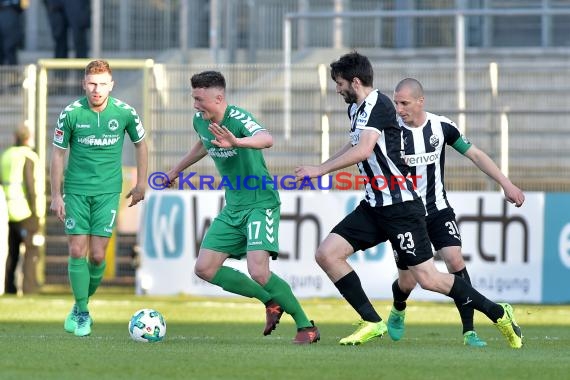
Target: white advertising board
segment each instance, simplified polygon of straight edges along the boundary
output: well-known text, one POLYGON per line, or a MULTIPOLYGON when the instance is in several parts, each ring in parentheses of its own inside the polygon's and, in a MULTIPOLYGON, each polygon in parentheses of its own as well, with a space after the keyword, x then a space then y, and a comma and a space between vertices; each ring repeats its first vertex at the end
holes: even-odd
MULTIPOLYGON (((518 208, 504 202, 502 193, 449 193, 450 202, 454 206, 463 238, 464 254, 472 281, 476 288, 492 299, 523 302, 539 302, 540 296, 543 229, 543 194, 529 193, 524 207, 518 208)), ((200 244, 206 230, 223 205, 223 193, 219 191, 181 191, 170 190, 149 192, 146 197, 139 237, 141 248, 141 264, 137 272, 137 294, 160 294, 229 295, 220 288, 204 282, 194 275, 193 268, 200 244)), ((289 282, 298 297, 340 297, 337 289, 314 261, 314 254, 319 243, 339 221, 357 205, 363 192, 350 192, 282 191, 281 196, 280 259, 271 262, 272 270, 289 282)), ((391 299, 391 284, 398 275, 389 243, 353 255, 349 261, 358 274, 370 299, 391 299)), ((417 288, 411 299, 434 300, 445 300, 446 297, 417 288)), ((228 265, 247 273, 245 261, 227 260, 228 265)), ((443 262, 437 262, 438 269, 446 271, 443 262)))
MULTIPOLYGON (((544 201, 544 193, 527 193, 524 205, 520 209, 505 201, 502 193, 494 192, 477 193, 473 192, 452 192, 448 194, 449 203, 453 206, 462 238, 462 251, 473 286, 487 297, 495 301, 521 302, 536 303, 541 301, 543 251, 544 201)), ((412 297, 418 299, 432 299, 432 293, 417 288, 412 297)), ((442 271, 446 271, 445 265, 440 260, 436 266, 442 271)), ((437 295, 434 299, 444 299, 444 297, 437 295)))

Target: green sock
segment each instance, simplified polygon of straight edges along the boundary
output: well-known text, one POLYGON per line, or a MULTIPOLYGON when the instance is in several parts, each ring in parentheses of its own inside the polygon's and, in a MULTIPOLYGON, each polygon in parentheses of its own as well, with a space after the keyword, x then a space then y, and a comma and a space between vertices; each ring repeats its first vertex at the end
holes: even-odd
POLYGON ((270 295, 272 299, 280 305, 284 311, 291 315, 296 324, 297 328, 311 327, 312 325, 299 302, 293 293, 288 283, 272 272, 269 279, 264 288, 270 295))
POLYGON ((233 268, 225 266, 221 266, 211 281, 212 284, 217 285, 229 292, 247 297, 259 299, 258 300, 265 304, 272 298, 264 288, 243 273, 233 268))
POLYGON ((104 261, 98 266, 93 263, 88 262, 88 267, 90 276, 90 280, 88 293, 88 297, 92 296, 95 293, 101 282, 103 277, 104 271, 106 267, 106 261, 104 261))
POLYGON ((87 312, 88 310, 87 304, 88 300, 88 293, 90 277, 86 258, 77 258, 69 257, 68 262, 68 271, 69 279, 72 290, 79 312, 87 312))

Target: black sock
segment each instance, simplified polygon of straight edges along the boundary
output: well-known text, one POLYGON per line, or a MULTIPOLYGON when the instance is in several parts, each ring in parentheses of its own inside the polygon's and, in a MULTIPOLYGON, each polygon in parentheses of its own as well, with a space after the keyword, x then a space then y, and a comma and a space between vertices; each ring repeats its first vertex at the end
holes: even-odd
POLYGON ((491 301, 477 291, 462 278, 454 275, 454 282, 452 287, 448 296, 454 299, 455 302, 465 306, 469 305, 475 309, 480 311, 495 323, 499 318, 503 316, 504 312, 503 308, 499 305, 491 301))
POLYGON ((346 275, 336 282, 334 284, 342 295, 364 321, 374 322, 378 322, 382 320, 381 318, 375 310, 365 293, 363 289, 359 278, 355 271, 351 271, 346 275))
POLYGON ((398 284, 398 280, 397 279, 393 282, 392 286, 393 298, 393 305, 396 310, 401 311, 405 310, 406 308, 406 301, 411 293, 404 293, 400 288, 398 284))
MULTIPOLYGON (((474 330, 474 311, 473 307, 469 306, 470 305, 465 306, 461 303, 454 300, 460 315, 463 327, 463 333, 474 330)), ((452 274, 464 279, 467 284, 471 285, 470 278, 466 268, 465 268, 452 274)))

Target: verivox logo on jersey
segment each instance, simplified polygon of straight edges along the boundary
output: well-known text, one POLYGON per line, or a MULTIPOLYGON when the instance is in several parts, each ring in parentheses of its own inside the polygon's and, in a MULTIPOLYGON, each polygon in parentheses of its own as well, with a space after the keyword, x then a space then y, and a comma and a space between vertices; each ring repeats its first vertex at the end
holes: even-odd
POLYGON ((438 161, 440 156, 440 152, 431 152, 429 153, 418 154, 410 155, 404 155, 403 158, 405 162, 408 166, 415 167, 415 166, 432 164, 438 161))

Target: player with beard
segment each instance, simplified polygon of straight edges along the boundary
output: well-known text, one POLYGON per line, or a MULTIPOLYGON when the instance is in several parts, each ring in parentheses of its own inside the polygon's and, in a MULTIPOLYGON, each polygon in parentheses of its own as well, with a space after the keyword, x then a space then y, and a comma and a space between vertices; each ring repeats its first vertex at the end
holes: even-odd
POLYGON ((387 326, 374 308, 363 289, 359 277, 346 260, 358 250, 365 250, 389 239, 398 268, 408 268, 416 281, 425 289, 443 294, 458 302, 471 305, 491 319, 513 348, 520 348, 522 344, 521 330, 514 320, 512 308, 509 304, 498 304, 491 301, 478 292, 460 277, 438 271, 435 266, 425 220, 425 207, 411 180, 407 179, 410 169, 403 160, 403 141, 394 106, 389 98, 373 87, 373 69, 368 57, 352 51, 331 64, 331 78, 336 82, 336 90, 348 104, 348 117, 350 121, 350 141, 327 161, 315 166, 300 166, 295 169, 296 179, 315 178, 357 164, 360 174, 368 178, 365 188, 365 196, 356 209, 335 226, 318 248, 315 257, 318 264, 361 318, 357 331, 339 341, 340 345, 355 345, 364 343, 387 332, 387 326))

